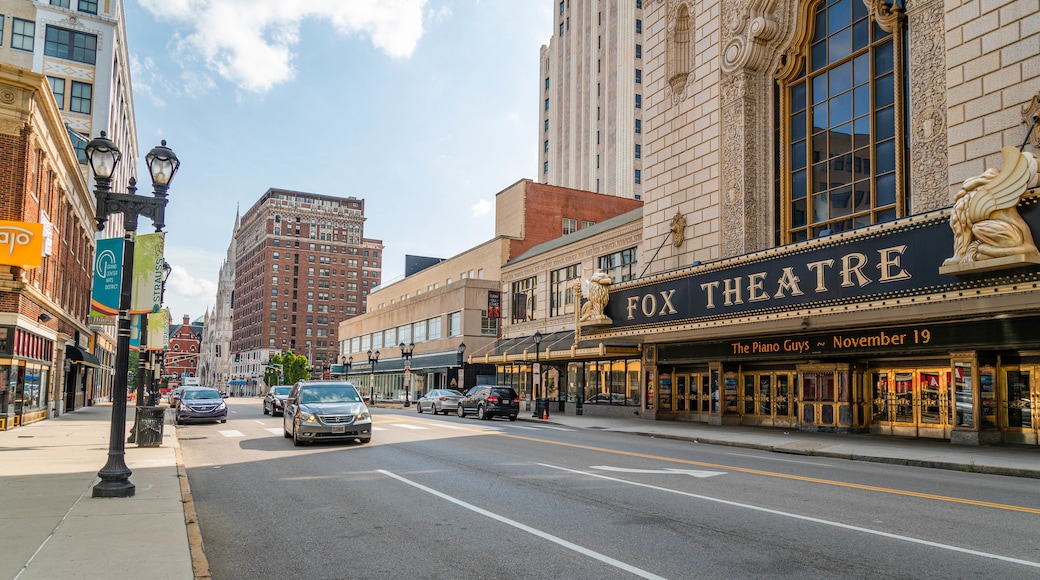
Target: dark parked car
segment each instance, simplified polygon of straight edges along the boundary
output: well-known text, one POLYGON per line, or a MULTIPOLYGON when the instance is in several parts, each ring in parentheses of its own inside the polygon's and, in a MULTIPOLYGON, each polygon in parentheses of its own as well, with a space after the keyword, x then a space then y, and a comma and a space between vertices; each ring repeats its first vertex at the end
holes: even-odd
POLYGON ((424 395, 416 401, 416 405, 418 413, 422 413, 428 410, 435 414, 441 413, 448 414, 452 409, 456 409, 459 402, 465 395, 459 391, 450 389, 434 389, 424 395))
POLYGON ((371 441, 372 419, 368 408, 354 385, 345 381, 300 381, 295 384, 286 400, 283 415, 283 429, 285 438, 292 438, 295 445, 322 440, 357 440, 363 444, 371 441))
POLYGON ((515 390, 507 386, 485 385, 472 388, 458 403, 456 410, 458 417, 464 417, 471 412, 475 412, 479 419, 490 419, 496 416, 508 416, 510 421, 516 421, 519 410, 519 397, 515 390))
POLYGON ((222 396, 216 389, 205 387, 184 387, 176 407, 175 420, 176 424, 182 424, 188 421, 210 421, 226 423, 228 410, 222 396))
POLYGON ((167 395, 168 403, 171 408, 176 408, 178 402, 185 387, 179 386, 175 388, 170 390, 167 395))
POLYGON ((284 408, 284 403, 292 388, 292 385, 280 385, 271 387, 265 396, 263 404, 263 413, 273 415, 282 415, 284 408))

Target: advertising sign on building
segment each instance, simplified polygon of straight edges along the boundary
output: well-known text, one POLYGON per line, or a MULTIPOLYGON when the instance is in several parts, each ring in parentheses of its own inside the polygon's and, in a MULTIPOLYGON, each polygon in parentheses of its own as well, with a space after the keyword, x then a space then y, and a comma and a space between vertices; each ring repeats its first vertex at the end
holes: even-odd
POLYGON ((0 220, 0 264, 20 267, 26 269, 39 267, 42 262, 44 238, 43 224, 30 222, 20 222, 0 220))
POLYGON ((501 318, 501 292, 497 291, 488 291, 488 298, 487 317, 489 318, 496 319, 501 318))

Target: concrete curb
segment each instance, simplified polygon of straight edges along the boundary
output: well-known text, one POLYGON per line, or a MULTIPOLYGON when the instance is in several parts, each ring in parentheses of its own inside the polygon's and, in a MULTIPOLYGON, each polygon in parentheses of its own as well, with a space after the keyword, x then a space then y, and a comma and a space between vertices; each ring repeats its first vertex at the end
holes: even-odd
MULTIPOLYGON (((185 471, 182 453, 179 445, 175 448, 177 475, 179 479, 188 543, 191 557, 193 573, 196 580, 207 580, 211 579, 200 528, 188 479, 185 471)), ((176 427, 174 436, 176 439, 176 427)))

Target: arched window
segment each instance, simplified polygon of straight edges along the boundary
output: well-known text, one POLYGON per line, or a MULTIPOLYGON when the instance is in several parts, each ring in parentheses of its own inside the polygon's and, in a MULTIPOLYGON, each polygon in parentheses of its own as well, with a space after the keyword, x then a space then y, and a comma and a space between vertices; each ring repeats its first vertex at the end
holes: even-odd
POLYGON ((802 10, 803 26, 778 75, 778 93, 780 101, 779 132, 784 162, 780 182, 782 243, 794 242, 896 219, 909 213, 904 174, 906 89, 904 21, 902 7, 877 0, 869 10, 862 0, 823 0, 802 10))
POLYGON ((691 33, 692 24, 688 7, 683 3, 676 12, 675 24, 668 40, 668 70, 669 84, 676 94, 682 94, 688 80, 693 64, 691 49, 691 33))

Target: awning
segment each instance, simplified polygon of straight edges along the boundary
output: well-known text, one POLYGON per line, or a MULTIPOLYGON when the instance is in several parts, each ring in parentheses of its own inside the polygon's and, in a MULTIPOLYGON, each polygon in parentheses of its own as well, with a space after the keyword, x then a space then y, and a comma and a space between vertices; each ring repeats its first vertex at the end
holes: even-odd
POLYGON ((228 381, 228 385, 245 385, 247 381, 243 380, 231 380, 233 381, 228 381))
POLYGON ((98 358, 91 353, 74 344, 66 344, 65 355, 71 364, 79 364, 85 366, 96 368, 100 368, 100 362, 98 358))
POLYGON ((472 353, 466 352, 467 362, 472 363, 500 364, 514 362, 532 362, 536 359, 535 351, 539 349, 541 362, 575 360, 589 360, 601 358, 632 357, 641 357, 641 349, 638 344, 625 342, 621 339, 615 339, 605 342, 599 340, 582 338, 576 346, 574 342, 575 334, 573 330, 568 330, 543 334, 540 342, 536 343, 532 335, 500 339, 472 353))

